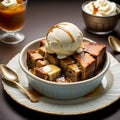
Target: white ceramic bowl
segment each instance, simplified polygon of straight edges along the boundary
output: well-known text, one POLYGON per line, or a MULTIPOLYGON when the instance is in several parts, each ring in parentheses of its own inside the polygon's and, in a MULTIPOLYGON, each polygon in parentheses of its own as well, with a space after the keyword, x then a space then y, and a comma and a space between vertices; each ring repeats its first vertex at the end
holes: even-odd
MULTIPOLYGON (((78 98, 83 96, 89 93, 99 86, 103 78, 109 67, 110 62, 108 54, 107 55, 107 59, 102 71, 100 73, 93 77, 89 79, 83 81, 68 83, 60 83, 48 81, 38 77, 34 75, 29 71, 28 70, 26 62, 27 52, 27 50, 37 49, 39 46, 40 39, 41 40, 46 38, 41 38, 36 40, 35 40, 30 43, 23 48, 20 54, 19 62, 22 69, 25 73, 28 79, 31 86, 40 93, 44 95, 45 96, 52 98, 59 99, 69 99, 78 98)), ((90 39, 84 38, 85 40, 89 40, 90 39)))

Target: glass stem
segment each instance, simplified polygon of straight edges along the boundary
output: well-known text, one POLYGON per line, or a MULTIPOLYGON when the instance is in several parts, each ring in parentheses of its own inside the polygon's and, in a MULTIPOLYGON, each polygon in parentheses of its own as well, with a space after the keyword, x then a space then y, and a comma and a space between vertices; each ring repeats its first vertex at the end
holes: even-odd
POLYGON ((12 37, 14 37, 16 33, 17 32, 7 32, 8 35, 12 37))

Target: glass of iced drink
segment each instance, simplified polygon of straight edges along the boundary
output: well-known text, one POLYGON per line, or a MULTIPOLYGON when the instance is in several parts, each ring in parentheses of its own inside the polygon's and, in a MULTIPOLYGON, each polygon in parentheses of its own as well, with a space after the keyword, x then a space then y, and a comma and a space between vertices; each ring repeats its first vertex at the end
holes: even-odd
POLYGON ((0 1, 0 29, 4 31, 6 33, 1 34, 0 37, 0 42, 2 42, 6 44, 16 44, 24 40, 25 37, 23 33, 19 32, 23 27, 25 22, 25 16, 26 10, 27 0, 4 0, 0 1))

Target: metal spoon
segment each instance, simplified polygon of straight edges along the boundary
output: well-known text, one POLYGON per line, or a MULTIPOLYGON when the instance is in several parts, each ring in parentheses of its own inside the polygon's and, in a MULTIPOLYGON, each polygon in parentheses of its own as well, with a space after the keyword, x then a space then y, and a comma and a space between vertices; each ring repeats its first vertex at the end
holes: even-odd
POLYGON ((4 81, 5 80, 6 80, 10 82, 15 84, 27 97, 32 101, 30 102, 38 102, 40 98, 40 94, 35 91, 31 89, 27 89, 24 87, 19 83, 18 82, 18 77, 16 73, 8 67, 6 65, 2 64, 0 64, 0 73, 2 76, 4 81))
POLYGON ((114 36, 110 35, 108 38, 109 45, 110 45, 112 49, 118 52, 120 52, 120 40, 114 36))

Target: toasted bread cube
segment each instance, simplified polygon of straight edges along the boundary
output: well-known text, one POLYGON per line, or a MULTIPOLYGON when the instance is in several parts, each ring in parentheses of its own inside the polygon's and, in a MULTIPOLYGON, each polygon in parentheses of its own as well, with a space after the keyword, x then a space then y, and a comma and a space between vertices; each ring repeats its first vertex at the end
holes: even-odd
POLYGON ((49 63, 54 65, 59 66, 59 58, 58 60, 56 54, 52 54, 46 53, 45 59, 47 59, 49 63))
POLYGON ((96 71, 98 71, 101 67, 106 59, 106 46, 104 44, 96 43, 85 41, 83 43, 84 51, 89 53, 91 55, 96 59, 96 71))
POLYGON ((52 81, 56 81, 54 80, 61 75, 61 69, 58 67, 54 65, 50 64, 51 65, 47 65, 39 68, 35 68, 35 73, 37 77, 38 75, 38 77, 52 81))
POLYGON ((81 80, 81 73, 82 73, 80 69, 78 68, 77 64, 71 64, 67 66, 65 73, 66 78, 69 78, 72 82, 76 82, 81 80))
POLYGON ((65 58, 60 60, 60 65, 63 71, 65 71, 68 65, 75 63, 74 62, 74 60, 70 57, 65 58))
POLYGON ((36 67, 40 67, 44 66, 48 64, 48 61, 46 60, 37 60, 35 64, 36 67))
POLYGON ((44 67, 44 70, 46 70, 48 72, 49 79, 50 81, 54 81, 58 77, 61 75, 61 69, 59 67, 56 66, 51 64, 51 65, 48 65, 44 67), (47 69, 47 70, 46 70, 47 69), (48 69, 49 69, 49 70, 48 69), (48 70, 48 71, 47 70, 48 70))
POLYGON ((83 80, 94 76, 95 69, 96 61, 92 56, 87 53, 84 53, 84 52, 80 54, 76 53, 73 55, 77 62, 77 63, 80 67, 82 71, 82 78, 83 80))
POLYGON ((41 46, 43 47, 39 47, 38 52, 40 54, 44 57, 46 53, 46 51, 45 46, 41 46))
POLYGON ((47 41, 48 40, 44 39, 40 41, 40 47, 45 46, 47 41))
POLYGON ((34 74, 39 77, 43 79, 48 80, 49 78, 48 74, 46 74, 48 73, 43 70, 43 67, 35 67, 34 70, 34 74))
POLYGON ((27 61, 28 69, 33 69, 35 67, 37 59, 38 60, 39 60, 43 59, 43 55, 42 57, 36 50, 28 50, 27 53, 27 61))

